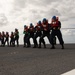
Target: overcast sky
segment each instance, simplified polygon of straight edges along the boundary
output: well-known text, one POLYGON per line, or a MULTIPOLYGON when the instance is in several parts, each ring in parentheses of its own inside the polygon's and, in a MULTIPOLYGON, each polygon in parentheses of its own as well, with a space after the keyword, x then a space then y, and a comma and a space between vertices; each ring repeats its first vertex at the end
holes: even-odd
MULTIPOLYGON (((45 16, 49 21, 49 22, 51 21, 51 17, 54 15, 59 16, 60 20, 62 23, 62 28, 75 28, 75 0, 0 0, 0 31, 10 31, 8 32, 14 31, 15 28, 18 28, 20 32, 20 36, 22 36, 20 40, 20 42, 23 36, 22 31, 23 33, 23 28, 24 24, 29 25, 32 21, 32 23, 36 24, 38 20, 42 20, 45 16)), ((75 42, 75 40, 72 39, 75 39, 75 30, 71 30, 69 29, 67 30, 62 30, 63 36, 66 43, 69 42, 75 42), (66 36, 68 37, 65 37, 66 36)))

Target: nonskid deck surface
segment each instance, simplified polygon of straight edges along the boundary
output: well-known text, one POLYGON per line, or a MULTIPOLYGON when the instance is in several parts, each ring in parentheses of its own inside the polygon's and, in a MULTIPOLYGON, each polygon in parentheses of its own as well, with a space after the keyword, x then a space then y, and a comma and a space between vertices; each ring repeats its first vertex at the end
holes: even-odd
POLYGON ((75 44, 65 44, 65 48, 66 49, 62 50, 60 45, 56 45, 56 49, 50 49, 51 46, 49 45, 48 44, 46 49, 45 49, 42 47, 41 49, 35 48, 23 48, 23 46, 22 45, 18 47, 0 47, 0 75, 60 75, 72 70, 75 69, 75 44))

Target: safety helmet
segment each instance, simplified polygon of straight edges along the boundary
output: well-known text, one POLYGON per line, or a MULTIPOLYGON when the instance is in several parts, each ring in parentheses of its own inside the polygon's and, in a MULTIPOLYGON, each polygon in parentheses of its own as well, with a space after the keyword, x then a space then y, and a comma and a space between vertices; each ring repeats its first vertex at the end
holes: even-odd
POLYGON ((13 32, 10 33, 13 34, 13 32))
POLYGON ((46 17, 45 19, 44 17, 43 21, 47 21, 46 17))
POLYGON ((25 28, 28 26, 24 25, 24 29, 25 28))
POLYGON ((38 21, 38 24, 41 24, 41 21, 38 21))
POLYGON ((8 34, 8 32, 5 33, 8 34))
POLYGON ((53 16, 52 19, 56 20, 56 16, 53 16))
POLYGON ((30 23, 30 27, 34 26, 32 25, 34 24, 30 23))
POLYGON ((15 30, 18 30, 16 27, 15 30))

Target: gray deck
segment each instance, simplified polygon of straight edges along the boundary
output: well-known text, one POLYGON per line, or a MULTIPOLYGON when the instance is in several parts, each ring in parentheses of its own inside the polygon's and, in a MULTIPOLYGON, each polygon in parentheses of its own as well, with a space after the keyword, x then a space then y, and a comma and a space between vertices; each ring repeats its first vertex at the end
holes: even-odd
POLYGON ((75 44, 67 44, 66 43, 65 48, 66 49, 62 50, 60 45, 56 45, 56 49, 52 50, 51 50, 49 45, 47 45, 47 49, 42 48, 42 49, 35 48, 37 49, 29 48, 23 48, 22 46, 18 47, 0 47, 0 75, 60 75, 64 73, 73 69, 75 69, 75 44))

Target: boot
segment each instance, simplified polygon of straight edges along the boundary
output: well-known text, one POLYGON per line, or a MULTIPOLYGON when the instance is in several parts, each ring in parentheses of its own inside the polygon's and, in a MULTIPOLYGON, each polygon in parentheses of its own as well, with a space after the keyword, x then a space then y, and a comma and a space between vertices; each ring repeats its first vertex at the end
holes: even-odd
POLYGON ((56 46, 52 45, 51 49, 55 49, 55 47, 56 46))
POLYGON ((23 47, 26 47, 26 45, 25 43, 23 47))
POLYGON ((63 44, 61 49, 64 49, 64 45, 63 44))
POLYGON ((41 43, 40 41, 38 49, 39 48, 41 48, 41 43))
POLYGON ((27 45, 27 47, 26 48, 32 47, 30 46, 32 45, 27 45))
POLYGON ((37 47, 35 43, 33 48, 36 48, 37 47))
POLYGON ((46 48, 46 45, 44 43, 44 48, 46 48))
POLYGON ((41 48, 41 44, 40 43, 38 48, 41 48))

